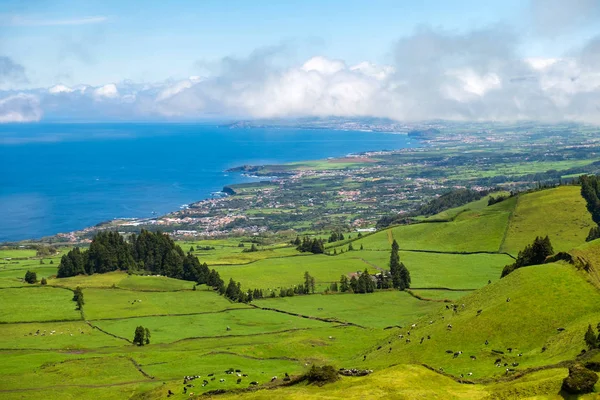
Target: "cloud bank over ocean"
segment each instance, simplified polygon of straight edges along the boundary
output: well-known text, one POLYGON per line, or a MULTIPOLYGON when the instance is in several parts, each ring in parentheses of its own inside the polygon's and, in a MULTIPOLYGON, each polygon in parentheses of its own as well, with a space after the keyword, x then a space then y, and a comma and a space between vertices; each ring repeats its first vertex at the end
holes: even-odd
MULTIPOLYGON (((51 87, 15 91, 14 82, 26 82, 28 71, 8 57, 0 57, 0 98, 0 122, 28 122, 42 119, 107 120, 134 120, 145 119, 192 120, 210 117, 254 118, 315 117, 337 116, 346 117, 372 116, 404 121, 439 119, 456 120, 508 120, 573 121, 600 124, 600 35, 587 38, 560 57, 525 57, 521 52, 522 37, 510 25, 499 25, 463 32, 457 32, 423 26, 416 29, 413 34, 399 39, 390 50, 390 64, 378 65, 367 60, 352 64, 322 55, 317 55, 297 65, 280 65, 285 56, 284 45, 258 49, 246 57, 227 57, 210 66, 206 75, 152 83, 138 83, 127 80, 97 86, 57 84, 51 87)), ((596 0, 533 0, 530 7, 532 34, 548 38, 563 35, 576 27, 600 24, 600 1, 596 0)))

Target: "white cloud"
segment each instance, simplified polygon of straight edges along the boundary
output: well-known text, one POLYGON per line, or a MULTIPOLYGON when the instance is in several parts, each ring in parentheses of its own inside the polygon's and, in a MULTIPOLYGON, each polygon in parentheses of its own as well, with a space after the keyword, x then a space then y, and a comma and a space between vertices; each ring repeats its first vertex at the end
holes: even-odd
POLYGON ((48 89, 48 92, 52 94, 65 93, 70 93, 74 91, 75 90, 67 86, 60 84, 58 84, 48 89))
POLYGON ((93 92, 94 97, 98 99, 109 98, 107 99, 116 98, 120 95, 119 94, 117 87, 114 83, 110 83, 100 87, 96 88, 93 92))
POLYGON ((397 42, 392 53, 394 61, 391 65, 378 65, 367 61, 352 65, 322 56, 313 57, 295 66, 279 67, 272 61, 278 53, 276 48, 255 51, 247 58, 226 58, 215 70, 220 71, 210 77, 192 77, 178 81, 137 84, 128 81, 108 84, 99 87, 77 86, 70 88, 60 85, 42 92, 31 91, 40 97, 40 107, 53 116, 100 119, 197 118, 208 116, 271 118, 306 116, 374 116, 406 121, 440 119, 463 120, 570 120, 600 124, 600 37, 593 39, 585 46, 562 57, 548 58, 523 58, 518 54, 519 43, 515 35, 502 26, 488 29, 463 33, 446 32, 423 28, 397 42))
POLYGON ((34 95, 19 93, 20 94, 13 95, 0 99, 0 123, 23 122, 32 122, 39 121, 41 118, 43 113, 40 107, 39 99, 34 95))

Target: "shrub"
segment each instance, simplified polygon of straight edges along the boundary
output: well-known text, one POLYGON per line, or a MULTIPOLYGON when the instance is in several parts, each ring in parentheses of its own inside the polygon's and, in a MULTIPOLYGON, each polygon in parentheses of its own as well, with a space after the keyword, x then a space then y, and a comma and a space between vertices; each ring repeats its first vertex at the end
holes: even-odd
POLYGON ((577 364, 569 368, 569 376, 563 380, 562 389, 571 394, 578 394, 589 393, 593 391, 594 386, 599 379, 597 374, 580 364, 577 364))
POLYGON ((33 284, 37 282, 37 275, 36 273, 31 271, 27 271, 25 275, 25 282, 30 283, 28 284, 33 284))
POLYGON ((41 279, 41 285, 47 285, 47 281, 45 277, 41 279))
POLYGON ((318 366, 313 365, 305 376, 306 380, 310 383, 315 383, 320 385, 337 381, 339 378, 336 368, 330 365, 318 366))

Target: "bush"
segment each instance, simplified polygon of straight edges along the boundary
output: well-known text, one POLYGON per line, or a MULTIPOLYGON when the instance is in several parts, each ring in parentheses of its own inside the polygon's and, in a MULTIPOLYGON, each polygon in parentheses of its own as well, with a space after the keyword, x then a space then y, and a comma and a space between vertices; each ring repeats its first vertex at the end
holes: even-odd
POLYGON ((563 380, 562 389, 571 394, 578 394, 589 393, 593 391, 594 386, 599 379, 597 374, 580 364, 577 364, 569 368, 569 376, 563 380))
POLYGON ((41 279, 41 285, 47 285, 47 281, 45 277, 41 279))
POLYGON ((313 365, 309 371, 305 376, 306 380, 310 383, 322 384, 334 382, 338 380, 339 378, 336 368, 330 365, 318 366, 313 365))
POLYGON ((31 271, 27 271, 25 275, 25 282, 30 283, 28 284, 33 284, 37 282, 37 275, 36 273, 31 271))

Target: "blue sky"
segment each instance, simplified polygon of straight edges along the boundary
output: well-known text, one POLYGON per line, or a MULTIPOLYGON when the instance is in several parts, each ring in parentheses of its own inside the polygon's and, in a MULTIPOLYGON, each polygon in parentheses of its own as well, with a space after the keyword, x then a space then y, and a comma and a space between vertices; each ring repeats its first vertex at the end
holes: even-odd
POLYGON ((211 116, 261 118, 309 116, 373 116, 404 120, 442 119, 465 120, 575 120, 600 124, 600 0, 228 0, 168 1, 62 0, 4 0, 0 2, 0 122, 33 122, 45 119, 101 120, 157 118, 175 120, 201 119, 211 116))
POLYGON ((408 35, 421 25, 460 31, 500 24, 510 25, 524 39, 520 51, 529 56, 554 57, 584 38, 593 34, 593 29, 583 29, 557 38, 537 35, 532 28, 530 4, 519 0, 430 0, 416 1, 382 0, 314 0, 294 1, 250 0, 150 1, 137 2, 121 1, 5 1, 0 3, 1 52, 26 68, 30 86, 49 86, 59 82, 70 84, 85 83, 95 85, 127 79, 149 82, 170 78, 177 79, 205 73, 200 66, 228 56, 244 56, 258 48, 282 44, 287 46, 286 58, 289 63, 298 62, 314 55, 321 55, 354 63, 366 60, 378 63, 390 63, 390 48, 398 38, 408 35))

